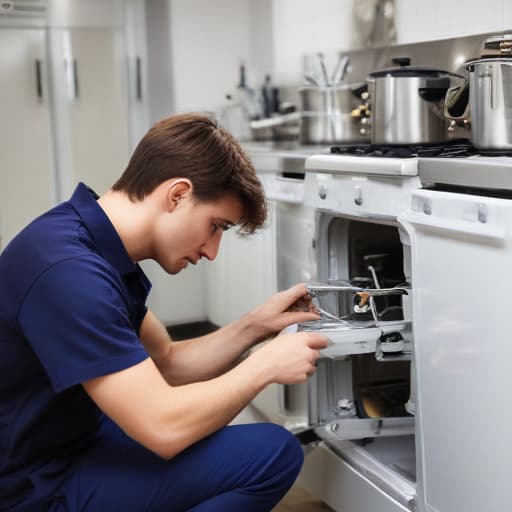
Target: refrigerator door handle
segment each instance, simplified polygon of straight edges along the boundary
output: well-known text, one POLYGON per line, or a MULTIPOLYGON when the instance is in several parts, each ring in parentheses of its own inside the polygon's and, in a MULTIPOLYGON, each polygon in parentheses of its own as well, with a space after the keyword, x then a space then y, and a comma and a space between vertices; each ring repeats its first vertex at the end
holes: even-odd
POLYGON ((36 85, 36 91, 37 99, 41 102, 44 100, 43 96, 42 75, 42 63, 41 59, 36 59, 35 62, 36 85))
POLYGON ((141 63, 141 59, 140 57, 136 57, 135 64, 135 92, 137 101, 141 102, 143 98, 142 95, 142 84, 141 63))
POLYGON ((79 88, 78 69, 77 60, 73 59, 72 65, 73 73, 73 80, 74 98, 77 99, 79 98, 79 88))

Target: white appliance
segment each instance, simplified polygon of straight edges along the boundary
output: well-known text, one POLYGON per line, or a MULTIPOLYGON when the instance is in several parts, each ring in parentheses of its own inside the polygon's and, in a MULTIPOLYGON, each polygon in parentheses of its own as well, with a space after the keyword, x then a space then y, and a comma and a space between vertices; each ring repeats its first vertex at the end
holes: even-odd
POLYGON ((94 9, 88 0, 75 0, 72 4, 55 0, 13 0, 0 3, 0 85, 2 92, 0 107, 4 121, 0 127, 0 250, 31 220, 58 202, 68 198, 80 179, 102 194, 119 175, 128 160, 131 134, 141 128, 134 123, 141 109, 146 109, 146 99, 142 97, 142 77, 131 69, 129 59, 133 50, 135 25, 140 32, 144 22, 131 20, 137 1, 94 2, 94 9), (140 85, 138 98, 133 90, 136 82, 140 85))
MULTIPOLYGON (((306 160, 305 203, 316 211, 317 280, 323 282, 344 282, 366 286, 376 279, 383 288, 403 286, 409 293, 384 304, 379 322, 361 322, 346 313, 352 311, 353 304, 338 300, 336 313, 346 319, 324 328, 334 343, 320 361, 315 376, 309 380, 302 400, 302 425, 317 436, 300 477, 303 485, 337 511, 358 512, 418 511, 423 512, 493 512, 512 510, 512 496, 507 490, 507 475, 512 453, 507 438, 512 412, 507 396, 512 384, 510 365, 512 350, 506 322, 506 286, 512 279, 506 268, 512 256, 512 159, 506 157, 432 158, 386 158, 339 155, 315 155, 306 160), (382 356, 382 351, 391 346, 385 334, 399 331, 402 336, 400 348, 382 356), (370 392, 376 400, 373 410, 365 400, 370 392), (389 406, 396 399, 402 407, 389 406)), ((303 325, 298 328, 313 330, 320 327, 303 325)))
MULTIPOLYGON (((307 157, 324 149, 317 147, 299 147, 295 149, 278 149, 260 144, 254 145, 246 144, 245 148, 250 156, 265 190, 269 208, 269 227, 258 238, 265 236, 264 252, 258 251, 255 241, 251 240, 251 255, 247 254, 242 263, 246 274, 247 261, 255 260, 260 271, 256 274, 256 282, 245 278, 244 300, 239 300, 239 304, 247 305, 247 296, 255 296, 260 302, 276 291, 285 289, 298 283, 316 279, 316 264, 314 230, 315 226, 315 212, 313 208, 304 204, 305 161, 307 157), (267 282, 261 274, 262 270, 272 267, 273 285, 271 289, 265 287, 266 297, 252 291, 261 289, 262 283, 267 282)), ((299 429, 303 427, 306 410, 306 399, 307 385, 270 385, 252 401, 253 407, 267 418, 278 423, 285 423, 291 427, 295 427, 295 416, 299 429)))

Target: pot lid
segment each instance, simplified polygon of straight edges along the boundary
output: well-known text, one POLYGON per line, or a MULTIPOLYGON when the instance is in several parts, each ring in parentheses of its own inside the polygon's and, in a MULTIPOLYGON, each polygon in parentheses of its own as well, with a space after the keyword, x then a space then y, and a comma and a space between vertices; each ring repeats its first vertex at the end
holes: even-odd
POLYGON ((377 70, 369 74, 369 77, 374 78, 389 76, 396 77, 416 77, 439 78, 449 76, 454 76, 454 74, 450 72, 432 67, 402 66, 398 67, 395 67, 377 70))
POLYGON ((502 55, 503 56, 497 55, 486 55, 476 59, 471 59, 465 62, 464 66, 466 70, 473 71, 472 67, 476 64, 487 63, 485 64, 500 63, 510 65, 512 64, 511 59, 512 55, 508 56, 502 55))

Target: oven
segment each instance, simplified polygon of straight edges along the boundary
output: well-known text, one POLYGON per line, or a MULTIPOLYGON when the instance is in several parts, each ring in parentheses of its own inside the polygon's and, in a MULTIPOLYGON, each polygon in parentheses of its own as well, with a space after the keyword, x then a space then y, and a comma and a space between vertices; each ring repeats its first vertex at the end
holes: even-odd
POLYGON ((397 216, 407 208, 410 193, 420 187, 417 159, 377 158, 333 154, 312 156, 306 161, 305 202, 314 209, 317 268, 317 283, 309 285, 314 299, 324 314, 320 321, 298 325, 296 329, 322 331, 332 342, 317 362, 317 371, 307 382, 307 430, 301 434, 305 439, 315 439, 316 447, 307 457, 302 479, 304 484, 312 493, 320 496, 336 510, 364 511, 379 510, 414 510, 416 496, 415 399, 415 367, 413 359, 413 345, 411 251, 409 238, 398 222, 397 216), (361 492, 335 492, 333 487, 344 485, 329 478, 317 478, 316 473, 321 466, 332 467, 331 472, 340 474, 339 478, 351 482, 350 489, 361 487, 361 492))
POLYGON ((301 484, 338 511, 377 512, 468 512, 512 510, 512 499, 506 484, 511 452, 507 439, 512 410, 506 397, 512 386, 510 364, 512 349, 506 323, 506 290, 512 279, 507 269, 512 256, 512 165, 509 157, 459 156, 463 158, 395 157, 363 156, 341 153, 312 156, 306 160, 305 201, 315 212, 317 279, 309 285, 315 302, 322 312, 322 320, 294 326, 289 329, 322 331, 331 339, 303 393, 301 440, 311 443, 300 478, 301 484))

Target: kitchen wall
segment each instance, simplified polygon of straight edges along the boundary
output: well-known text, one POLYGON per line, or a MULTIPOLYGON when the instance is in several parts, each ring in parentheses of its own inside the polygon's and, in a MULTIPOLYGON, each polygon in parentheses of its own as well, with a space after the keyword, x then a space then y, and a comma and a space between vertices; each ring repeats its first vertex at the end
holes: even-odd
POLYGON ((353 0, 274 0, 272 8, 273 30, 274 75, 278 84, 296 84, 301 82, 303 64, 303 58, 305 54, 316 52, 325 52, 328 62, 336 49, 349 48, 351 39, 351 27, 353 0))
POLYGON ((508 0, 454 0, 396 0, 396 11, 397 43, 406 43, 449 38, 489 32, 497 32, 512 29, 512 2, 508 0))
MULTIPOLYGON (((151 123, 174 112, 194 110, 215 112, 233 132, 239 133, 241 118, 236 106, 237 97, 238 69, 242 62, 246 65, 248 82, 251 87, 260 87, 265 74, 270 73, 275 84, 293 87, 301 84, 303 71, 311 54, 323 52, 330 68, 340 51, 354 49, 354 4, 358 2, 359 13, 378 0, 167 0, 146 0, 150 118, 151 123), (233 100, 227 100, 225 94, 232 94, 233 100)), ((428 0, 395 0, 395 22, 397 43, 401 44, 504 30, 512 27, 512 2, 508 0, 428 0)), ((163 321, 173 323, 204 319, 206 315, 206 268, 210 263, 206 262, 170 279, 151 263, 145 266, 155 284, 150 304, 163 321)))
POLYGON ((193 110, 198 111, 211 110, 223 100, 227 92, 233 92, 238 81, 238 65, 249 60, 250 52, 249 36, 250 32, 250 0, 217 0, 213 1, 197 0, 172 0, 170 6, 172 45, 171 53, 175 83, 175 107, 177 111, 193 110))
MULTIPOLYGON (((230 104, 225 99, 226 92, 236 96, 239 64, 243 62, 247 66, 249 84, 253 87, 261 86, 265 73, 271 73, 274 83, 293 86, 301 83, 303 70, 307 56, 317 52, 325 52, 328 62, 334 60, 340 50, 354 49, 353 19, 355 2, 369 9, 376 0, 222 0, 148 0, 147 5, 167 2, 170 39, 168 43, 168 63, 172 63, 173 111, 204 110, 217 112, 230 104)), ((508 0, 467 0, 463 2, 455 0, 395 0, 396 42, 400 44, 512 29, 512 2, 508 0)))

